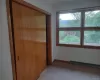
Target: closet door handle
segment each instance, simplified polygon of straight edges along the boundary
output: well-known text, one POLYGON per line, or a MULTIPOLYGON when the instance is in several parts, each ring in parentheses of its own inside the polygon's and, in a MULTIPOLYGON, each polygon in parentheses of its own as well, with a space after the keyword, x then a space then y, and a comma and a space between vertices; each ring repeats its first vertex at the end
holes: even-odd
POLYGON ((17 56, 17 61, 19 61, 19 56, 17 56))

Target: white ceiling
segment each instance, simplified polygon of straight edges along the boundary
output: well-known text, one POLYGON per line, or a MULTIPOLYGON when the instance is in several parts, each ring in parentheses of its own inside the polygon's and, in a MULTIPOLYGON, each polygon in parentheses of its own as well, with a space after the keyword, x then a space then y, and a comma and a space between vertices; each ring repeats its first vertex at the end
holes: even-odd
POLYGON ((51 3, 54 3, 66 1, 75 1, 73 0, 37 0, 40 1, 51 3))
MULTIPOLYGON (((69 1, 97 1, 97 0, 37 0, 42 2, 48 2, 49 3, 69 2, 69 1)), ((98 1, 99 1, 99 0, 98 1)))

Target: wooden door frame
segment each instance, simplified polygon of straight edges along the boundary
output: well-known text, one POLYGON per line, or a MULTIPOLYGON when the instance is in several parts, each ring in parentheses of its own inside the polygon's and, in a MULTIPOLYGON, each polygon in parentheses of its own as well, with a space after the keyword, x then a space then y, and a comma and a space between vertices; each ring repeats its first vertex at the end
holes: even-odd
POLYGON ((47 43, 48 41, 47 46, 47 65, 51 65, 52 63, 52 50, 51 35, 51 14, 33 5, 24 1, 20 0, 6 0, 7 14, 8 24, 9 34, 9 38, 10 48, 11 56, 12 66, 13 76, 13 80, 17 80, 17 76, 16 65, 16 61, 15 48, 14 35, 13 22, 12 7, 12 1, 16 2, 17 3, 28 7, 40 12, 46 15, 46 25, 47 29, 46 27, 47 37, 47 43))

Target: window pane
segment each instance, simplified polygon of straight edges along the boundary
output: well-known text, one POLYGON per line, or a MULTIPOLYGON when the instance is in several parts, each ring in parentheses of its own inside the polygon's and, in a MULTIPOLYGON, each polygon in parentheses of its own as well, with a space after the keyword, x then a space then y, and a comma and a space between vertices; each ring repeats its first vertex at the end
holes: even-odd
POLYGON ((93 11, 89 11, 85 12, 85 27, 100 27, 100 10, 97 10, 93 11))
POLYGON ((79 46, 80 42, 80 31, 59 31, 59 43, 62 44, 78 44, 79 46))
POLYGON ((70 13, 60 14, 59 17, 59 27, 80 27, 81 21, 81 12, 78 12, 74 13, 70 13))
POLYGON ((100 31, 84 31, 84 45, 89 45, 96 46, 100 46, 100 31))

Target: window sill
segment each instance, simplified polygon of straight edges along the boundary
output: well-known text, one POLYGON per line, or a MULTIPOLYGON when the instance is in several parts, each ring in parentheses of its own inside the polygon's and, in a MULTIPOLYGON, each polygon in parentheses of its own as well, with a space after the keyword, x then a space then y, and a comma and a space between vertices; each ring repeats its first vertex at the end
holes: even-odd
POLYGON ((100 46, 93 46, 85 45, 83 46, 79 45, 67 44, 56 44, 56 46, 59 46, 68 47, 81 48, 94 49, 100 49, 100 46))

